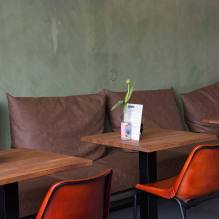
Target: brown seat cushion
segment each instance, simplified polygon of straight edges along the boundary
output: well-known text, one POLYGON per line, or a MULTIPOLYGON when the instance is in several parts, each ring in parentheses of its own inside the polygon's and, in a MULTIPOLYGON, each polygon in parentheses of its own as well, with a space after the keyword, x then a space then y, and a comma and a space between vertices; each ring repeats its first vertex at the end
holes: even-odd
POLYGON ((42 202, 50 186, 59 181, 61 180, 53 177, 47 176, 43 177, 25 181, 21 182, 19 182, 19 202, 20 214, 20 218, 21 218, 32 215, 37 213, 42 202))
MULTIPOLYGON (((70 178, 75 179, 87 177, 97 174, 98 172, 107 168, 113 168, 112 189, 112 193, 120 192, 121 191, 132 188, 137 183, 139 178, 138 171, 138 167, 139 163, 138 158, 138 153, 127 153, 123 151, 125 150, 119 149, 111 149, 107 155, 100 159, 94 162, 94 165, 90 167, 83 167, 79 169, 75 170, 71 170, 54 174, 57 178, 64 179, 68 179, 70 178)), ((177 173, 185 160, 187 154, 180 153, 175 151, 171 151, 167 150, 168 151, 164 151, 158 152, 157 157, 157 174, 159 179, 168 177, 173 176, 177 173)))
MULTIPOLYGON (((143 104, 143 112, 142 121, 145 128, 150 128, 157 127, 170 129, 181 130, 183 129, 182 122, 178 110, 174 93, 172 89, 166 89, 162 90, 154 90, 134 91, 130 100, 130 103, 143 104)), ((122 118, 122 113, 123 113, 121 108, 117 108, 115 111, 111 111, 112 106, 119 100, 123 99, 125 94, 124 92, 113 92, 108 90, 104 90, 107 97, 107 106, 109 113, 111 125, 113 130, 119 129, 122 118)))
POLYGON ((195 132, 201 132, 218 134, 219 136, 219 125, 215 125, 206 123, 203 120, 207 118, 214 117, 219 117, 219 81, 218 83, 205 87, 193 91, 182 95, 183 102, 186 122, 191 130, 195 132))
POLYGON ((122 150, 116 149, 111 149, 107 155, 100 159, 95 161, 92 167, 83 167, 79 169, 75 170, 71 170, 55 174, 55 176, 62 179, 74 178, 82 178, 94 175, 98 173, 100 171, 107 168, 113 168, 112 187, 112 193, 113 193, 125 190, 131 188, 135 185, 136 181, 137 178, 138 180, 138 154, 136 153, 126 153, 122 150), (131 163, 132 165, 129 164, 131 163))
POLYGON ((7 96, 9 109, 11 133, 12 147, 21 147, 44 150, 71 155, 89 158, 94 160, 98 159, 104 155, 105 151, 104 147, 89 143, 80 143, 80 136, 101 133, 104 129, 105 103, 105 96, 100 94, 80 95, 76 96, 58 97, 14 97, 8 94, 7 96))
MULTIPOLYGON (((138 172, 138 153, 127 153, 122 150, 116 149, 111 149, 108 154, 104 157, 94 162, 92 166, 61 172, 53 175, 49 177, 44 177, 19 183, 20 205, 20 216, 24 217, 33 214, 37 212, 46 192, 52 184, 58 181, 68 179, 77 179, 86 177, 94 175, 106 168, 111 167, 113 168, 112 189, 112 193, 120 192, 128 189, 133 188, 138 181, 139 177, 138 172)), ((171 151, 164 151, 158 153, 158 167, 157 165, 158 173, 158 179, 164 178, 176 175, 184 162, 186 156, 180 153, 171 151)), ((117 200, 121 196, 114 195, 112 199, 117 200)))

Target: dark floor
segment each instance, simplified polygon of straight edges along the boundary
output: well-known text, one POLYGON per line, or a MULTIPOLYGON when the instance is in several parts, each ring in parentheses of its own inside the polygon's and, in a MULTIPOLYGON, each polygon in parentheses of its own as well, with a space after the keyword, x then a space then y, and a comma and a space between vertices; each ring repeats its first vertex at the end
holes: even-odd
MULTIPOLYGON (((218 199, 210 200, 196 207, 192 208, 189 210, 187 212, 188 219, 219 219, 219 197, 218 199)), ((173 202, 171 201, 167 201, 159 200, 159 219, 181 219, 179 212, 178 206, 173 202)), ((108 219, 132 219, 132 208, 127 208, 125 209, 113 212, 110 213, 110 218, 108 219)))
MULTIPOLYGON (((196 207, 194 207, 187 211, 187 219, 219 219, 219 198, 213 200, 209 200, 196 207)), ((158 199, 158 213, 159 219, 181 219, 180 212, 179 208, 178 207, 174 201, 170 201, 162 200, 158 199)), ((111 212, 110 211, 110 215, 109 219, 132 219, 132 214, 133 208, 126 208, 124 209, 111 212)), ((24 219, 33 219, 36 217, 28 217, 24 219)), ((139 219, 139 215, 138 213, 138 217, 139 219)))

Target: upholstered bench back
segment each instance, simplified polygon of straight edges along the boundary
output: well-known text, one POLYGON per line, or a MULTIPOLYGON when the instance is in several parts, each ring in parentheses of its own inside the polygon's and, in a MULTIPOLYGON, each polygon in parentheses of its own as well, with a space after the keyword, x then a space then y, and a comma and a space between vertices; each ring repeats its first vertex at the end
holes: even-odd
MULTIPOLYGON (((182 122, 180 116, 177 106, 174 91, 171 89, 165 89, 161 90, 152 90, 134 91, 129 103, 143 104, 143 114, 142 119, 144 128, 151 128, 156 127, 169 129, 182 130, 183 128, 182 122)), ((113 105, 119 100, 123 99, 125 94, 124 92, 113 92, 105 89, 105 93, 107 97, 107 106, 110 118, 111 125, 113 130, 120 128, 120 124, 122 117, 122 109, 118 108, 114 111, 110 110, 113 105)))
POLYGON ((38 149, 89 158, 94 160, 103 156, 105 152, 105 148, 93 144, 80 142, 80 137, 83 135, 97 134, 103 132, 104 128, 105 106, 105 96, 100 94, 80 95, 76 96, 58 97, 14 97, 8 94, 7 96, 8 100, 11 134, 12 147, 22 147, 38 149))
POLYGON ((185 117, 186 122, 191 130, 191 131, 198 132, 214 133, 219 135, 219 126, 217 125, 212 124, 212 125, 205 122, 203 121, 211 117, 218 117, 219 119, 219 83, 217 83, 212 85, 195 90, 191 92, 187 93, 182 96, 183 100, 185 117))

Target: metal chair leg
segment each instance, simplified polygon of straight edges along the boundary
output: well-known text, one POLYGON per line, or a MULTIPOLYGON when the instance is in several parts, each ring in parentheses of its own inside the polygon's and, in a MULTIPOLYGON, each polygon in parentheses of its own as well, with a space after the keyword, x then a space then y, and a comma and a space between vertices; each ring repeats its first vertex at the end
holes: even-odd
POLYGON ((137 191, 135 191, 134 196, 134 201, 133 214, 133 219, 137 219, 137 191))
POLYGON ((180 212, 181 212, 182 219, 186 219, 186 208, 180 200, 176 199, 175 199, 180 208, 180 212))

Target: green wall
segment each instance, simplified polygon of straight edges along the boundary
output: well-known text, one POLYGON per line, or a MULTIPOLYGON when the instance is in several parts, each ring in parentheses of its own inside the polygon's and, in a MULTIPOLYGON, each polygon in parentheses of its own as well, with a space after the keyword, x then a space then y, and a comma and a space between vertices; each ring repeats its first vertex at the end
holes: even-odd
POLYGON ((136 89, 152 89, 174 87, 177 93, 185 92, 214 82, 219 81, 219 27, 218 23, 219 17, 219 2, 206 0, 90 0, 0 0, 0 146, 10 146, 8 115, 5 91, 17 96, 59 96, 95 92, 103 88, 114 89, 124 89, 123 83, 125 79, 130 78, 134 81, 136 89))

